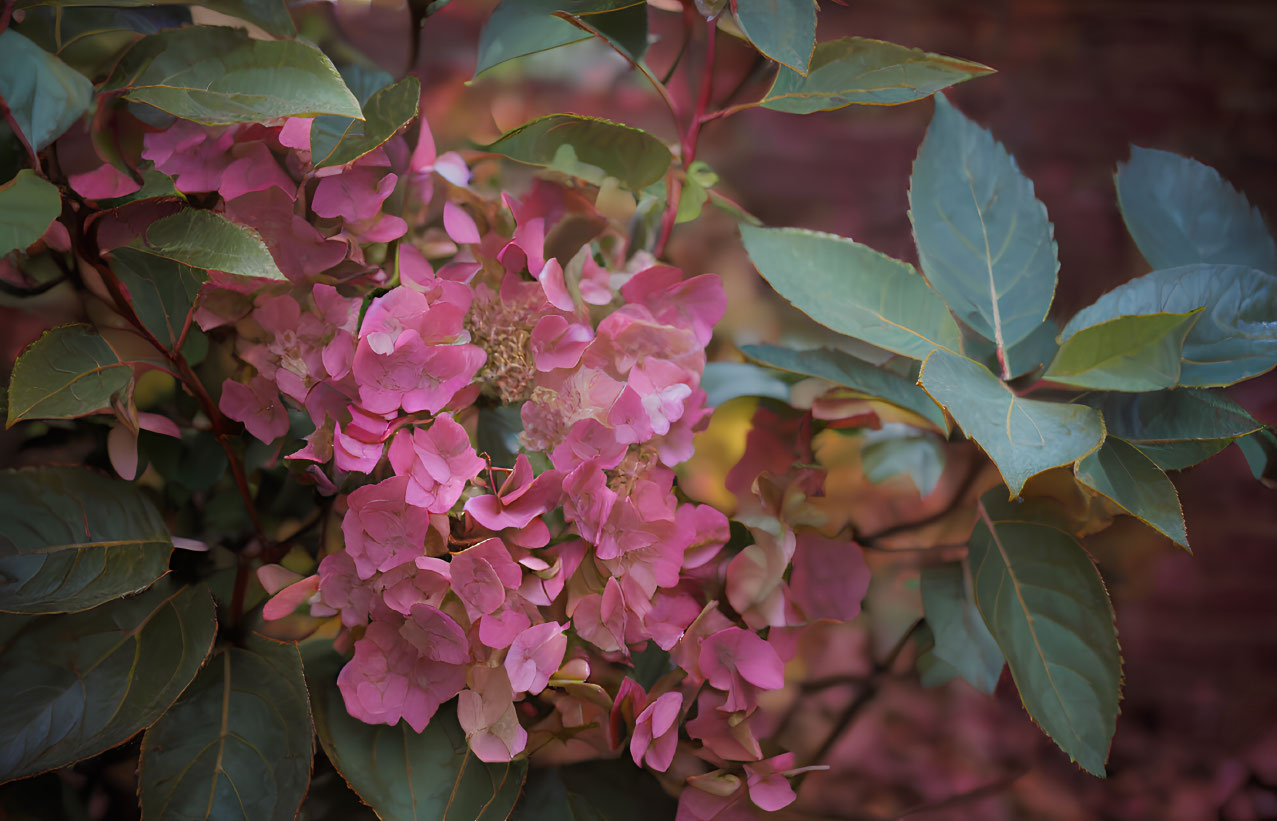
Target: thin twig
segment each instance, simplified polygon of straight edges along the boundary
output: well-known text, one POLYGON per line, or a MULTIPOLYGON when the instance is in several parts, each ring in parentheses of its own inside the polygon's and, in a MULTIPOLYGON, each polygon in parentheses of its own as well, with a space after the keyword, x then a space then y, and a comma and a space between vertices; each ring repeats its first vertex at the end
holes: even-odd
POLYGON ((970 489, 984 468, 984 462, 979 458, 974 458, 965 477, 946 504, 935 512, 919 519, 891 525, 871 534, 855 534, 856 544, 873 549, 882 548, 881 541, 899 534, 922 528, 940 521, 962 506, 970 489))

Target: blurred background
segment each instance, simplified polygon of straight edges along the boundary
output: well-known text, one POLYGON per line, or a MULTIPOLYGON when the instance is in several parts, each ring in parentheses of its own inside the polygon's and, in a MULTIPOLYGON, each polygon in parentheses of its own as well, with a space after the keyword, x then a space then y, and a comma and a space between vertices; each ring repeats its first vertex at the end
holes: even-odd
MULTIPOLYGON (((808 777, 789 817, 857 819, 1277 819, 1277 495, 1253 480, 1238 448, 1231 448, 1177 477, 1194 554, 1190 556, 1135 522, 1122 520, 1089 541, 1113 593, 1126 668, 1125 697, 1106 781, 1083 774, 1029 723, 1006 675, 992 700, 957 682, 932 691, 919 687, 909 649, 833 749, 833 770, 808 777)), ((1054 316, 1066 317, 1111 287, 1148 269, 1120 223, 1111 176, 1132 143, 1184 153, 1216 168, 1270 218, 1277 216, 1277 3, 1270 0, 855 0, 847 5, 822 2, 819 40, 857 34, 985 63, 999 73, 958 86, 949 96, 965 113, 992 130, 1016 157, 1054 221, 1061 268, 1054 316)), ((593 43, 583 43, 504 65, 471 82, 480 26, 494 3, 455 0, 427 19, 413 63, 409 12, 403 2, 342 2, 306 6, 302 31, 329 47, 356 51, 398 77, 411 68, 424 82, 425 113, 441 150, 472 147, 536 116, 561 111, 609 117, 675 140, 665 109, 617 56, 593 43)), ((767 224, 800 226, 838 233, 916 263, 906 211, 909 172, 933 106, 924 102, 893 108, 856 107, 803 117, 756 109, 707 126, 698 155, 721 176, 721 190, 767 224)), ((754 274, 727 215, 708 208, 701 220, 676 228, 668 255, 690 273, 718 272, 729 292, 729 310, 713 354, 735 359, 734 343, 801 340, 812 332, 754 274)), ((875 582, 862 621, 810 637, 802 657, 811 680, 864 676, 915 616, 916 564, 875 555, 875 582)), ((720 479, 739 454, 752 407, 724 406, 684 489, 731 506, 720 479)), ((715 100, 756 98, 770 83, 747 46, 720 35, 715 100)), ((855 689, 835 683, 800 711, 784 738, 794 747, 814 749, 855 689)), ((8 364, 48 321, 0 304, 0 341, 8 364)), ((1262 421, 1277 425, 1277 377, 1271 374, 1234 389, 1233 396, 1262 421)), ((679 15, 652 10, 650 63, 660 74, 678 50, 679 15)), ((884 496, 908 494, 910 487, 868 486, 852 462, 838 487, 867 516, 884 496)), ((676 97, 688 97, 682 71, 670 81, 676 97)))

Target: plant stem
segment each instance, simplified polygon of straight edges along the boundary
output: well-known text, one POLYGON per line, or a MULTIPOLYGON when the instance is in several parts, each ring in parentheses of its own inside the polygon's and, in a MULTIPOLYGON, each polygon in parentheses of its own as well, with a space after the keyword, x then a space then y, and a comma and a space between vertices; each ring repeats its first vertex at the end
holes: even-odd
MULTIPOLYGON (((701 126, 713 92, 713 73, 716 56, 716 20, 706 20, 707 39, 699 90, 692 115, 680 138, 682 169, 685 173, 695 159, 701 126)), ((666 180, 667 194, 667 205, 662 218, 661 229, 654 251, 658 258, 663 255, 676 220, 682 193, 682 178, 672 169, 666 180)), ((685 28, 689 33, 695 21, 695 14, 685 7, 685 28)))

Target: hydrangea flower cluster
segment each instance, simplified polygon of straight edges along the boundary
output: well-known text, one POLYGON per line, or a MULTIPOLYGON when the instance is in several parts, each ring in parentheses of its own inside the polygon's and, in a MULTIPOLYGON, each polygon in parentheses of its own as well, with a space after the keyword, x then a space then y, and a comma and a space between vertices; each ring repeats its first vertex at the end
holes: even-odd
MULTIPOLYGON (((582 190, 540 179, 525 196, 485 199, 458 154, 437 155, 424 122, 416 146, 398 136, 345 167, 314 168, 309 155, 311 120, 296 117, 274 124, 211 129, 183 122, 146 136, 143 155, 179 189, 260 235, 288 281, 254 280, 212 272, 194 315, 202 330, 231 329, 239 370, 221 386, 219 408, 262 442, 282 444, 300 425, 311 432, 285 459, 322 494, 336 498, 343 544, 305 578, 274 564, 261 568, 268 620, 303 614, 340 623, 335 646, 351 655, 337 680, 348 711, 364 722, 425 728, 442 705, 452 702, 475 756, 493 763, 544 749, 565 760, 628 750, 636 765, 686 781, 679 818, 745 818, 792 802, 793 755, 764 756, 758 740, 761 694, 785 687, 784 667, 803 625, 820 618, 853 618, 864 590, 843 589, 820 567, 849 565, 853 588, 867 577, 858 550, 794 528, 779 478, 793 465, 776 438, 755 438, 736 478, 754 545, 729 553, 729 520, 715 508, 679 500, 673 468, 692 455, 693 436, 710 415, 700 383, 712 330, 725 311, 725 293, 715 275, 689 276, 642 253, 628 254, 623 231, 598 212, 582 190), (479 419, 503 406, 517 409, 522 423, 517 457, 503 466, 475 447, 479 419), (653 645, 668 654, 667 670, 648 691, 625 673, 635 652, 653 645)), ((100 231, 109 248, 129 241, 164 211, 152 203, 114 211, 100 231)), ((137 184, 107 166, 71 181, 88 200, 128 194, 137 184)), ((793 481, 811 495, 819 491, 809 475, 793 481)))

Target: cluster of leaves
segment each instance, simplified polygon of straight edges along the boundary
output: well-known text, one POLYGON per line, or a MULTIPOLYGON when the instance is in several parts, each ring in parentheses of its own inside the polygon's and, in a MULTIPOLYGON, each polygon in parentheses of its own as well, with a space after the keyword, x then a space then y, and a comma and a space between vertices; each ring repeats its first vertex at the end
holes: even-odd
POLYGON ((1055 468, 1069 468, 1081 494, 1138 518, 1187 550, 1188 542, 1178 495, 1166 472, 1195 465, 1236 440, 1259 479, 1271 473, 1272 432, 1216 389, 1258 376, 1277 366, 1277 271, 1273 240, 1258 212, 1211 168, 1167 152, 1137 148, 1115 176, 1121 214, 1152 271, 1111 291, 1061 325, 1048 317, 1060 268, 1048 213, 1004 147, 937 94, 935 115, 913 165, 909 213, 923 273, 847 238, 787 228, 742 227, 743 242, 759 271, 779 293, 818 323, 897 357, 878 367, 841 350, 793 351, 770 346, 745 346, 749 359, 782 371, 826 379, 857 395, 892 403, 913 418, 891 438, 865 447, 868 470, 912 467, 924 496, 934 485, 950 420, 996 464, 1004 483, 982 497, 966 562, 922 568, 922 596, 935 647, 920 660, 925 679, 936 683, 958 675, 989 692, 1006 662, 1032 719, 1085 769, 1101 776, 1116 722, 1122 677, 1114 616, 1103 582, 1076 535, 1094 530, 1095 516, 1072 522, 1062 506, 1025 488, 1033 477, 1055 468), (894 441, 892 451, 870 449, 894 441))
MULTIPOLYGON (((332 649, 335 618, 299 646, 286 627, 267 630, 252 570, 281 563, 303 573, 344 548, 332 517, 335 473, 279 460, 320 424, 276 397, 231 417, 216 388, 235 373, 236 330, 204 331, 195 315, 222 297, 323 278, 362 297, 360 316, 401 282, 403 246, 300 206, 309 240, 342 246, 322 265, 266 229, 226 215, 215 187, 199 189, 141 159, 144 139, 172 127, 259 128, 277 143, 290 118, 307 118, 305 182, 334 178, 388 150, 417 116, 420 84, 333 61, 305 39, 279 0, 208 0, 197 5, 253 25, 258 32, 193 24, 189 7, 26 0, 7 4, 0 30, 0 287, 22 299, 72 285, 77 322, 51 329, 15 362, 6 398, 8 425, 24 423, 29 452, 83 435, 91 465, 0 472, 0 680, 16 705, 0 722, 0 782, 71 765, 140 736, 139 801, 146 817, 293 818, 304 805, 317 749, 380 818, 666 817, 675 811, 656 781, 628 763, 602 762, 529 770, 528 756, 479 762, 450 702, 418 733, 404 721, 378 726, 352 718, 336 681, 346 659, 332 649), (95 470, 109 464, 131 484, 95 470)), ((1259 375, 1277 365, 1277 255, 1262 218, 1209 168, 1163 152, 1137 150, 1118 175, 1119 201, 1136 242, 1156 271, 1114 290, 1061 327, 1048 318, 1059 265, 1047 213, 1005 150, 941 98, 915 167, 910 203, 923 273, 842 237, 758 226, 715 189, 717 175, 695 156, 701 128, 754 106, 794 114, 913 102, 991 70, 981 65, 855 36, 818 44, 812 1, 502 0, 480 35, 477 69, 595 37, 625 58, 667 104, 680 138, 676 150, 634 126, 560 112, 525 123, 482 149, 557 174, 630 230, 622 264, 659 259, 674 226, 695 220, 708 201, 740 217, 748 255, 775 289, 820 324, 883 352, 876 365, 844 351, 744 347, 750 361, 897 409, 907 425, 866 434, 862 458, 872 477, 908 472, 924 493, 935 485, 952 421, 990 456, 1006 483, 981 498, 967 561, 922 568, 928 649, 918 661, 925 682, 961 677, 989 692, 1007 663, 1031 716, 1081 767, 1101 775, 1118 710, 1121 670, 1113 614, 1100 575, 1076 537, 1085 527, 1031 492, 1034 475, 1070 465, 1080 491, 1188 545, 1169 470, 1186 468, 1237 440, 1259 476, 1271 476, 1274 434, 1213 389, 1259 375), (650 13, 681 12, 688 39, 704 22, 706 46, 698 96, 689 112, 645 63, 650 13), (717 31, 748 41, 777 71, 758 99, 711 109, 717 31)), ((591 683, 555 680, 605 718, 579 730, 646 736, 647 770, 667 770, 675 741, 687 760, 665 784, 682 791, 679 818, 748 818, 793 800, 785 754, 764 761, 746 711, 706 700, 715 687, 747 702, 765 677, 746 657, 705 680, 653 644, 631 662, 622 627, 620 648, 591 655, 629 671, 615 694, 591 683), (677 719, 660 730, 638 696, 666 705, 683 682, 683 719, 734 716, 711 754, 689 742, 677 719)), ((791 513, 813 478, 799 457, 786 466, 802 476, 773 496, 774 478, 743 461, 736 484, 757 495, 713 570, 683 579, 706 610, 770 660, 811 621, 854 618, 864 592, 853 535, 829 539, 791 513)), ((497 242, 497 217, 481 230, 455 201, 490 215, 478 197, 452 189, 443 232, 379 195, 377 217, 408 217, 418 245, 497 242)), ((517 407, 493 403, 479 410, 478 449, 511 464, 519 447, 517 407)), ((682 623, 694 656, 707 627, 682 623)), ((444 4, 411 3, 418 24, 444 4)), ((783 430, 800 452, 811 426, 783 430)), ((247 144, 231 159, 257 169, 247 144)))

